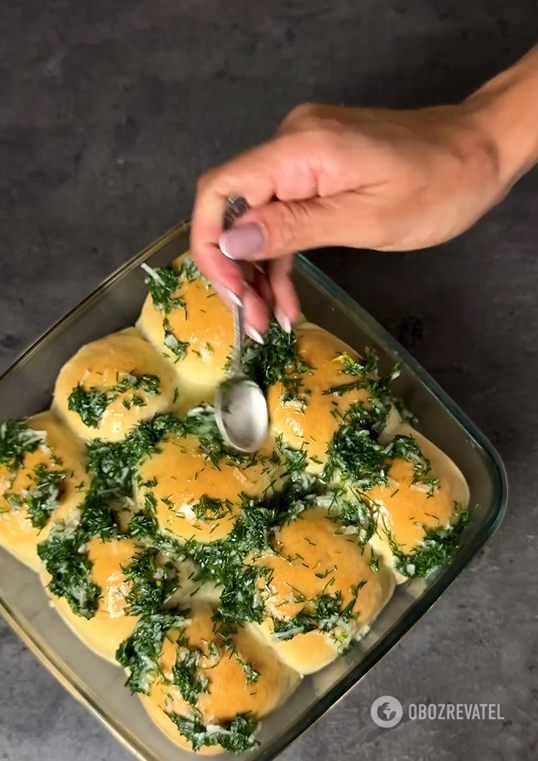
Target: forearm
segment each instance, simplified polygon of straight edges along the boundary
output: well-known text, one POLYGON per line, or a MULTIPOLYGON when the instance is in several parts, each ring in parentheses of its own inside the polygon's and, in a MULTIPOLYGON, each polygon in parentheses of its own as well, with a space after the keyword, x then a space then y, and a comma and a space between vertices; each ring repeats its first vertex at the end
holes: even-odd
POLYGON ((509 187, 538 162, 538 45, 515 65, 490 81, 468 99, 465 103, 473 112, 482 129, 490 138, 497 152, 498 170, 502 183, 509 187))

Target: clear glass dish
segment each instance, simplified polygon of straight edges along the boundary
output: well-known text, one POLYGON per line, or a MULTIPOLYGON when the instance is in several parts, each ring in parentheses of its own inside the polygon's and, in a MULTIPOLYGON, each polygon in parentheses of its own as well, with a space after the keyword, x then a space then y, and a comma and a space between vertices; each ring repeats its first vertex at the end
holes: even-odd
MULTIPOLYGON (((270 761, 358 683, 379 660, 404 636, 461 572, 500 523, 506 505, 507 485, 503 464, 491 444, 408 353, 357 304, 304 257, 299 257, 295 279, 306 316, 335 334, 360 351, 367 345, 376 349, 384 366, 399 361, 403 371, 395 389, 420 420, 419 429, 453 459, 468 480, 472 505, 478 505, 473 522, 464 530, 460 547, 448 565, 425 580, 415 580, 400 587, 367 636, 345 657, 305 680, 288 702, 263 722, 257 751, 244 755, 253 761, 270 761)), ((172 744, 150 720, 137 698, 124 689, 124 672, 91 652, 65 625, 50 604, 37 576, 0 548, 0 611, 37 657, 75 697, 85 705, 124 745, 143 761, 186 761, 194 756, 172 744)), ((81 345, 116 330, 134 324, 147 291, 139 264, 146 261, 155 267, 166 264, 189 248, 189 224, 175 227, 111 276, 91 295, 46 333, 0 379, 0 420, 33 414, 49 406, 54 383, 61 366, 81 345)))

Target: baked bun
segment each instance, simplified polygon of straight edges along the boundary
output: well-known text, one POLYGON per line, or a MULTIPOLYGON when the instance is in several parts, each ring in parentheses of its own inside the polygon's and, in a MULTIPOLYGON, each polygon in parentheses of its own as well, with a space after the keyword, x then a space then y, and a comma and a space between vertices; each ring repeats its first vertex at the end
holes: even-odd
MULTIPOLYGON (((170 739, 185 749, 198 750, 203 753, 218 753, 227 750, 246 750, 255 746, 254 732, 257 719, 261 718, 284 702, 298 682, 298 677, 275 657, 274 652, 238 624, 227 631, 220 630, 211 607, 200 604, 191 609, 181 628, 172 628, 164 632, 162 646, 158 660, 142 684, 132 682, 133 668, 137 679, 136 661, 148 664, 141 649, 145 622, 141 622, 129 643, 122 647, 125 656, 119 658, 132 674, 128 683, 132 688, 147 687, 141 695, 143 704, 151 718, 170 739), (237 726, 241 730, 234 739, 234 730, 237 726), (134 655, 134 660, 129 663, 128 654, 134 655)), ((156 632, 156 620, 151 631, 156 632)))
POLYGON ((57 521, 75 521, 78 515, 77 506, 82 502, 87 482, 85 467, 85 453, 80 443, 59 422, 48 410, 24 421, 7 421, 0 426, 0 544, 35 571, 41 568, 36 546, 47 537, 51 526, 57 521))
POLYGON ((423 576, 448 560, 448 556, 459 536, 458 527, 464 527, 460 519, 469 505, 469 490, 463 475, 449 457, 422 435, 407 424, 401 424, 393 441, 396 446, 387 463, 388 484, 374 487, 366 493, 371 503, 377 528, 371 541, 374 548, 396 570, 399 583, 413 576, 423 576))
POLYGON ((80 437, 87 440, 99 439, 117 441, 123 438, 131 428, 141 421, 152 418, 155 414, 170 410, 174 404, 178 393, 174 375, 169 365, 135 328, 129 328, 91 343, 83 347, 64 365, 57 379, 54 395, 54 407, 80 437))
POLYGON ((202 402, 212 402, 218 383, 224 379, 233 341, 233 325, 230 311, 206 279, 201 276, 194 264, 191 256, 187 253, 175 260, 171 267, 148 271, 147 281, 150 290, 143 307, 137 326, 150 342, 173 363, 179 389, 180 409, 183 411, 202 402))
POLYGON ((301 674, 308 674, 317 671, 332 661, 354 641, 362 636, 390 598, 394 588, 394 574, 376 563, 369 546, 360 544, 355 536, 347 533, 343 527, 329 517, 324 509, 315 507, 302 512, 298 518, 287 523, 276 532, 273 542, 276 553, 259 559, 255 564, 263 569, 260 581, 267 618, 257 629, 272 645, 282 661, 301 674))
MULTIPOLYGON (((115 654, 119 644, 132 633, 138 617, 129 614, 128 596, 133 586, 126 576, 126 570, 136 557, 141 548, 129 538, 121 538, 104 541, 97 537, 89 540, 85 548, 87 558, 91 564, 91 581, 101 589, 93 617, 89 618, 74 613, 65 597, 51 596, 59 613, 70 627, 90 648, 103 657, 115 662, 115 654)), ((44 568, 40 575, 47 590, 51 577, 44 568)))
POLYGON ((137 498, 141 507, 147 506, 148 499, 153 503, 159 527, 163 532, 172 534, 181 540, 195 539, 199 542, 212 542, 226 537, 232 529, 238 516, 249 497, 255 503, 267 493, 274 481, 275 465, 262 452, 242 463, 224 456, 216 461, 209 459, 194 436, 173 436, 159 445, 159 451, 144 461, 139 468, 137 482, 137 498))
MULTIPOLYGON (((371 394, 367 388, 353 388, 345 392, 328 393, 332 389, 338 389, 345 385, 375 377, 374 372, 366 373, 360 378, 346 372, 346 364, 338 355, 342 355, 353 363, 359 361, 359 356, 342 341, 316 325, 305 323, 296 330, 296 347, 299 357, 307 368, 303 372, 291 372, 286 379, 273 385, 268 391, 268 400, 272 429, 275 436, 281 436, 284 444, 295 449, 304 449, 307 453, 306 469, 311 473, 320 473, 327 460, 327 450, 333 436, 342 424, 344 416, 351 406, 360 402, 368 409, 371 394)), ((390 419, 398 415, 392 407, 390 419)))

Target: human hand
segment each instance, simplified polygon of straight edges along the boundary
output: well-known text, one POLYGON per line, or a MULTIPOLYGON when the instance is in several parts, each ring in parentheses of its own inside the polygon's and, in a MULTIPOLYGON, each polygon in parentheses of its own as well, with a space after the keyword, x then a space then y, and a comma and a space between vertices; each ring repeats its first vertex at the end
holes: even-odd
POLYGON ((495 145, 482 127, 474 108, 465 104, 411 111, 401 111, 308 105, 295 108, 281 126, 274 139, 239 156, 203 176, 199 182, 192 223, 192 251, 195 262, 225 299, 244 301, 246 331, 256 340, 267 330, 270 305, 282 326, 289 330, 301 310, 291 279, 294 252, 331 245, 391 251, 419 249, 447 241, 467 229, 507 193, 500 178, 495 145), (223 219, 227 198, 242 195, 252 208, 229 231, 223 232, 223 219), (238 260, 257 261, 266 260, 265 275, 256 272, 250 283, 245 282, 238 260))

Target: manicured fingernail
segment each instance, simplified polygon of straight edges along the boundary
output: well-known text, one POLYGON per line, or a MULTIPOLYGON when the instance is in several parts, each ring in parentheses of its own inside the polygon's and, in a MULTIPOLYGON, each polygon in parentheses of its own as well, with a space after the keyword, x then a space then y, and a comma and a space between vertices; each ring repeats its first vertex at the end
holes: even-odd
POLYGON ((256 223, 249 223, 242 225, 238 225, 222 233, 219 242, 220 249, 224 255, 231 259, 244 260, 252 259, 263 252, 265 245, 265 235, 260 225, 256 223))
POLYGON ((275 312, 275 316, 278 322, 284 331, 291 334, 292 329, 292 325, 290 320, 288 316, 283 312, 279 308, 275 312))
POLYGON ((247 325, 245 328, 245 333, 253 340, 262 346, 264 344, 264 340, 262 336, 253 326, 247 325))
POLYGON ((218 295, 227 303, 232 306, 242 307, 242 300, 234 292, 219 284, 215 283, 213 286, 218 295))

